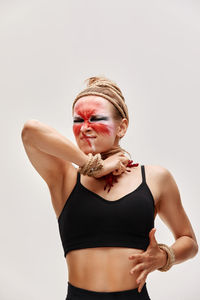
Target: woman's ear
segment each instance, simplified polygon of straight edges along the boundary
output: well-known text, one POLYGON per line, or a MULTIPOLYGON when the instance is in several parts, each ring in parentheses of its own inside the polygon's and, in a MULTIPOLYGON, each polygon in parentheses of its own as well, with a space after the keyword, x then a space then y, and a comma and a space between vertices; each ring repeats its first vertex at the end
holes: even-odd
POLYGON ((120 138, 124 136, 127 130, 128 124, 128 120, 125 118, 123 118, 118 126, 118 129, 117 136, 120 138))

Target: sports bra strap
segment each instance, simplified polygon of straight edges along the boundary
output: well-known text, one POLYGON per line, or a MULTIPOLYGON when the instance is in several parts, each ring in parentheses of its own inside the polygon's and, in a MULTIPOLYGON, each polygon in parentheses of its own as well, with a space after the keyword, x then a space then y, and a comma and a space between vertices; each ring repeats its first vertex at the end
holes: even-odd
POLYGON ((141 165, 142 177, 143 182, 146 182, 145 171, 144 165, 141 165))
POLYGON ((77 171, 77 183, 80 183, 80 172, 77 171))

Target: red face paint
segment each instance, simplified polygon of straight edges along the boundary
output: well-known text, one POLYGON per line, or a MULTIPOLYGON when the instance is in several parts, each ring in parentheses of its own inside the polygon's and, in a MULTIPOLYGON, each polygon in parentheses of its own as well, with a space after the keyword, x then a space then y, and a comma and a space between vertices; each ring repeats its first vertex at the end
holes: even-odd
MULTIPOLYGON (((95 133, 103 135, 111 135, 113 130, 113 123, 110 116, 109 115, 106 111, 102 103, 95 101, 90 101, 90 103, 86 102, 83 102, 77 103, 76 102, 74 111, 75 115, 74 119, 73 132, 77 138, 80 134, 82 126, 86 128, 88 127, 95 132, 94 135, 95 137, 95 133), (102 117, 103 120, 98 120, 102 117), (100 116, 96 116, 95 118, 95 115, 102 115, 100 116)), ((82 130, 82 134, 84 137, 84 133, 82 130)), ((89 143, 89 138, 88 141, 89 143)))

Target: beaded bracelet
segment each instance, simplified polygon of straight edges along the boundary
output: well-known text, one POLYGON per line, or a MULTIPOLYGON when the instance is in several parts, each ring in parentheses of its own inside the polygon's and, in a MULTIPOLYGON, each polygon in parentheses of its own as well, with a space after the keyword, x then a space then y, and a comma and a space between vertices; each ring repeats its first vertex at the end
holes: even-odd
POLYGON ((173 247, 170 247, 165 244, 160 243, 158 244, 159 248, 160 248, 166 251, 167 255, 167 260, 166 264, 162 267, 156 270, 158 270, 164 272, 169 270, 171 268, 175 261, 175 254, 172 248, 173 247))
POLYGON ((93 156, 92 153, 89 153, 88 155, 89 159, 88 160, 83 166, 78 168, 78 170, 81 174, 91 176, 93 176, 99 172, 103 167, 103 160, 101 159, 101 155, 102 154, 98 153, 93 156))

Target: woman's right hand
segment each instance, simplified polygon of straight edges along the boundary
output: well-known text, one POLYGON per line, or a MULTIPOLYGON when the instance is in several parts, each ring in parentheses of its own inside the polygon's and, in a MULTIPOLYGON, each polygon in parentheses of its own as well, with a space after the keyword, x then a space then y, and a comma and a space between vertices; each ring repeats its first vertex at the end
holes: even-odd
POLYGON ((126 167, 129 161, 129 158, 125 156, 125 154, 124 153, 120 151, 120 152, 114 154, 109 156, 109 157, 104 160, 103 167, 96 175, 94 175, 95 178, 99 178, 108 174, 112 172, 113 175, 119 175, 125 172, 129 172, 128 168, 126 167))

